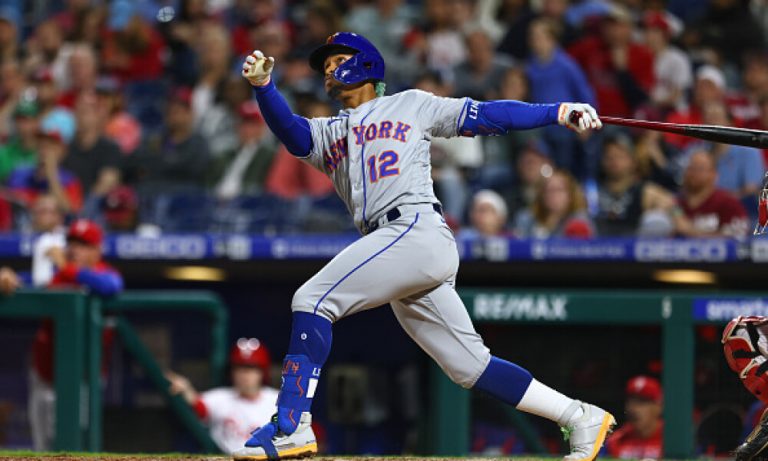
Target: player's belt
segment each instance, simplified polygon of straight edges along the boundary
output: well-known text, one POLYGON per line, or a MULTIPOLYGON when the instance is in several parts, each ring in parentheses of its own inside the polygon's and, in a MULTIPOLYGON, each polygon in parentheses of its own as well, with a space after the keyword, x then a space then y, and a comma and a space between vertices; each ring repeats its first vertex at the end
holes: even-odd
MULTIPOLYGON (((381 226, 398 219, 410 209, 415 207, 420 208, 430 206, 428 205, 401 205, 401 206, 390 209, 379 218, 370 222, 366 228, 366 235, 376 230, 381 226)), ((432 210, 442 215, 442 206, 438 203, 432 203, 431 206, 432 210)))

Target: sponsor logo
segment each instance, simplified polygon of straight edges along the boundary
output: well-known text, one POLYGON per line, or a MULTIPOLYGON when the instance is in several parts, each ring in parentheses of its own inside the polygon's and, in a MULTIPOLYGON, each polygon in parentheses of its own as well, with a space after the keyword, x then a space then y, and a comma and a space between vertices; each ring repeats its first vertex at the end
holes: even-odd
POLYGON ((732 298, 728 299, 698 299, 694 300, 693 309, 693 316, 695 320, 720 321, 726 322, 739 316, 768 316, 768 299, 764 298, 732 298))
POLYGON ((568 319, 567 306, 569 297, 562 295, 519 295, 497 294, 481 294, 474 296, 473 309, 474 318, 478 320, 493 320, 564 321, 568 319))
POLYGON ((636 260, 641 262, 664 261, 691 262, 722 262, 727 260, 729 255, 728 241, 715 239, 712 240, 706 239, 688 241, 684 240, 640 241, 635 244, 634 252, 636 260))
POLYGON ((129 236, 120 236, 115 239, 115 253, 118 258, 129 259, 204 259, 207 255, 207 239, 203 236, 170 236, 158 238, 149 238, 129 236))

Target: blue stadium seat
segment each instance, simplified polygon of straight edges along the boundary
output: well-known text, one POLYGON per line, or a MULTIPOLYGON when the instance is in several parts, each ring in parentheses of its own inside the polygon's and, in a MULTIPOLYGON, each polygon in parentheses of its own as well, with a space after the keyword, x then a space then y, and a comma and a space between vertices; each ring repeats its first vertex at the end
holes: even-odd
POLYGON ((301 229, 304 232, 317 233, 327 233, 354 232, 356 229, 344 202, 336 194, 329 194, 320 198, 311 199, 309 208, 302 218, 301 229))

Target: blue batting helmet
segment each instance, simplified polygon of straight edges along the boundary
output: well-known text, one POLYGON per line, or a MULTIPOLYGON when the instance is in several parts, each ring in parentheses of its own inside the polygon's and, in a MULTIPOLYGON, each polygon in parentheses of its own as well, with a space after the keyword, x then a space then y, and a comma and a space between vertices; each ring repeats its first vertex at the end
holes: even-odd
POLYGON ((339 32, 330 36, 325 44, 317 48, 311 53, 309 60, 311 68, 324 74, 324 64, 327 57, 336 54, 353 54, 354 56, 336 68, 334 72, 334 78, 340 82, 348 85, 370 80, 379 81, 384 79, 385 65, 383 58, 374 45, 361 35, 349 32, 339 32))

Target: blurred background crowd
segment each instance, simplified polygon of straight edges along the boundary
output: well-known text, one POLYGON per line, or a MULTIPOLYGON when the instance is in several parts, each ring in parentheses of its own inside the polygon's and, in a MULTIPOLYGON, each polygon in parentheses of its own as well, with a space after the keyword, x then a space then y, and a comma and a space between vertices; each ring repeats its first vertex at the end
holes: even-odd
MULTIPOLYGON (((269 132, 240 70, 243 58, 255 48, 276 59, 275 81, 296 112, 307 117, 327 116, 340 109, 323 94, 322 81, 308 68, 307 55, 336 30, 364 33, 379 49, 387 61, 387 93, 418 87, 441 96, 520 100, 535 103, 574 101, 592 103, 602 115, 768 129, 768 3, 763 0, 354 0, 75 0, 41 1, 0 0, 0 231, 29 231, 35 201, 46 196, 65 214, 97 220, 112 232, 353 232, 346 210, 323 174, 292 158, 269 132)), ((689 138, 611 127, 585 136, 554 126, 496 137, 435 139, 432 145, 433 181, 452 226, 462 235, 507 236, 519 238, 645 236, 746 236, 753 222, 768 152, 742 147, 697 142, 689 138)))

